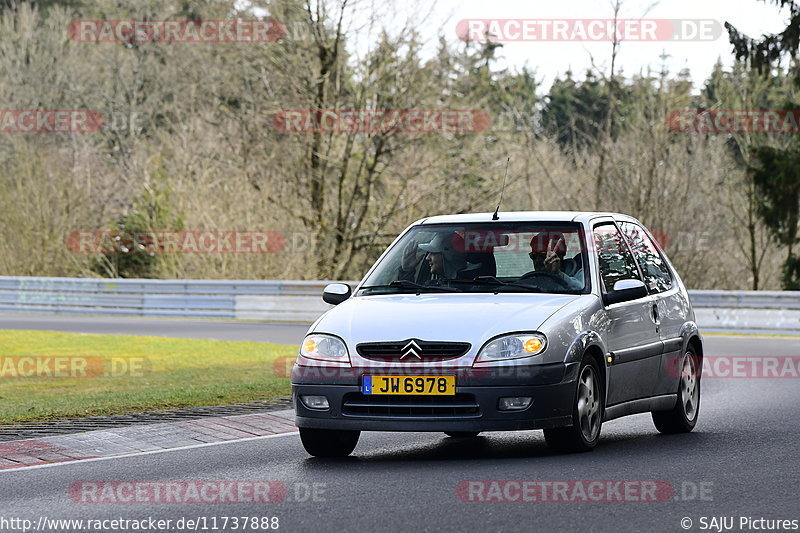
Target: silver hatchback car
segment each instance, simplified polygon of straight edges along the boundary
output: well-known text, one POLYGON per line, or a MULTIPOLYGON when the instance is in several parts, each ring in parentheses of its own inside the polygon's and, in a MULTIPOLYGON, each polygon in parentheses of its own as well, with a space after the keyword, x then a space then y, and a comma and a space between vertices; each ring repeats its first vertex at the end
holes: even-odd
POLYGON ((691 432, 698 418, 703 346, 685 286, 652 235, 636 219, 622 214, 582 212, 510 212, 437 216, 415 222, 390 245, 354 291, 345 283, 326 286, 322 299, 336 306, 319 318, 307 332, 292 372, 292 393, 301 440, 308 453, 315 456, 346 456, 354 450, 362 431, 436 431, 457 438, 472 438, 485 431, 543 429, 547 445, 558 451, 590 451, 598 442, 603 422, 634 413, 651 412, 656 428, 663 433, 691 432))

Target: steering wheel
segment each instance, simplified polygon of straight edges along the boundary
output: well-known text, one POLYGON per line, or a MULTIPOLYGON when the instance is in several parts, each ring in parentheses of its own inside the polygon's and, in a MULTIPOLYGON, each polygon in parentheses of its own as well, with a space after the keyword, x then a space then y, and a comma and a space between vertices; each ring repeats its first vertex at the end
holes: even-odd
POLYGON ((528 279, 540 276, 551 279, 551 280, 556 282, 564 288, 569 289, 568 283, 560 276, 554 273, 545 271, 533 271, 525 274, 519 278, 519 280, 528 279))

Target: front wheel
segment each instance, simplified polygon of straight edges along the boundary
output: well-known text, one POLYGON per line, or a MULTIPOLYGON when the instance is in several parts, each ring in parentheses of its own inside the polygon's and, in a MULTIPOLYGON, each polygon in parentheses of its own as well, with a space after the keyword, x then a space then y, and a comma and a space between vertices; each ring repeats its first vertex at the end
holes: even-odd
POLYGON ((317 457, 346 457, 354 450, 358 442, 360 435, 360 431, 342 430, 314 429, 312 428, 299 428, 301 441, 306 451, 311 455, 317 457))
POLYGON ((681 370, 677 401, 675 407, 668 411, 660 411, 652 412, 653 422, 659 432, 667 434, 691 432, 696 424, 699 412, 700 400, 700 380, 698 368, 698 359, 690 347, 684 355, 679 366, 681 370))
POLYGON ((547 445, 554 451, 565 452, 584 452, 592 450, 599 440, 602 423, 604 401, 599 379, 599 370, 597 364, 593 358, 586 356, 581 364, 573 408, 573 424, 568 427, 543 430, 547 445))

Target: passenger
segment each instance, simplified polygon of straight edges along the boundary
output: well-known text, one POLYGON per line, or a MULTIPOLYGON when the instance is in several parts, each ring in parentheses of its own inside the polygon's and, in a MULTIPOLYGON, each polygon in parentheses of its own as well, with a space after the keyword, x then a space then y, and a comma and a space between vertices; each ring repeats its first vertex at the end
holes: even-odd
POLYGON ((535 272, 548 272, 556 275, 563 279, 569 289, 578 290, 584 288, 583 271, 582 265, 579 265, 574 277, 564 273, 563 264, 567 248, 565 236, 560 232, 541 232, 533 237, 530 242, 531 250, 529 256, 532 260, 535 272))

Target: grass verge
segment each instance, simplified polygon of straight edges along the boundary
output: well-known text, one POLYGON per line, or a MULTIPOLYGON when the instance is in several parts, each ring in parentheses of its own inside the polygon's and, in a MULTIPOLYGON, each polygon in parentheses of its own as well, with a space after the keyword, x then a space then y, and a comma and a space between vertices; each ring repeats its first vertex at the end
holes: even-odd
POLYGON ((146 411, 180 407, 219 405, 270 398, 287 397, 291 392, 286 370, 298 351, 296 346, 249 342, 115 335, 96 335, 17 330, 0 330, 0 424, 40 421, 66 417, 82 417, 146 411))

